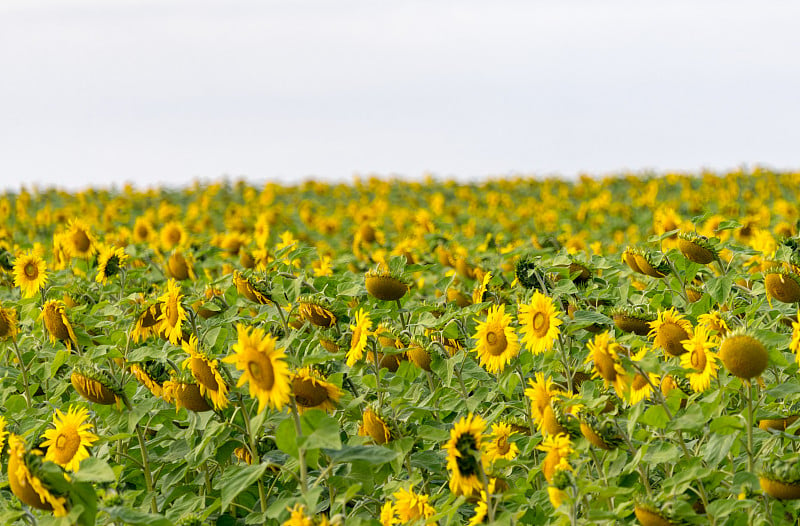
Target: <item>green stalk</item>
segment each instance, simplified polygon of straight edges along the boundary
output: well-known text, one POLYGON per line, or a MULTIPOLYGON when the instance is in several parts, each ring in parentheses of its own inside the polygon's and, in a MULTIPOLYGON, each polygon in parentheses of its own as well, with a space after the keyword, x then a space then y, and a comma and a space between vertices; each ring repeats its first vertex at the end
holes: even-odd
POLYGON ((32 405, 32 399, 30 393, 29 382, 27 373, 27 369, 23 360, 21 352, 18 347, 15 336, 11 338, 17 358, 19 362, 23 378, 24 389, 26 402, 29 409, 32 405))
MULTIPOLYGON (((251 426, 249 413, 242 397, 240 395, 238 398, 239 405, 242 411, 243 419, 245 423, 245 427, 248 437, 248 443, 253 464, 260 464, 260 457, 256 445, 256 439, 251 426)), ((266 499, 262 477, 258 477, 257 483, 259 492, 259 499, 262 512, 266 511, 266 499)))
POLYGON ((135 427, 141 451, 143 471, 147 490, 151 497, 151 512, 157 514, 158 510, 156 496, 154 492, 154 486, 149 461, 142 431, 138 423, 137 423, 135 427))
MULTIPOLYGON (((300 476, 301 490, 304 497, 306 496, 307 490, 307 469, 305 459, 305 447, 298 447, 298 453, 300 468, 300 476)), ((296 433, 298 438, 302 437, 303 435, 299 414, 296 403, 293 397, 290 400, 290 405, 296 433)))

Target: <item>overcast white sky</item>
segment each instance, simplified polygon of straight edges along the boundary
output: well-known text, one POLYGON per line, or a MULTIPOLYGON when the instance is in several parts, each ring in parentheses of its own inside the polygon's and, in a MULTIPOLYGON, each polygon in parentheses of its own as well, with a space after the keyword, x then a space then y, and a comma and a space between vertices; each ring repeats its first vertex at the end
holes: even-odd
POLYGON ((142 186, 244 176, 256 180, 298 181, 310 177, 350 180, 354 173, 421 177, 425 172, 468 179, 515 174, 571 176, 582 171, 601 174, 627 169, 696 170, 702 167, 724 170, 744 163, 786 168, 800 168, 800 2, 769 0, 684 1, 610 0, 497 1, 211 0, 1 0, 0 19, 0 189, 35 183, 71 189, 131 181, 142 186))

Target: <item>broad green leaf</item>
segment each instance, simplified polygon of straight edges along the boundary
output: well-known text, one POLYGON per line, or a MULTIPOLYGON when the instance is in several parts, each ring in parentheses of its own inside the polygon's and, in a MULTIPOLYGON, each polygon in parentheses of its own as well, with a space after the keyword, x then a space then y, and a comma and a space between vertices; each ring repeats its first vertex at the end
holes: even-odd
POLYGON ((254 465, 232 465, 227 467, 220 478, 216 481, 215 486, 217 489, 221 489, 221 505, 222 509, 227 509, 233 499, 252 485, 263 475, 268 465, 262 463, 254 465))
POLYGON ((345 446, 340 450, 323 449, 323 452, 330 457, 332 462, 343 463, 357 461, 363 461, 371 464, 380 465, 394 460, 400 453, 380 446, 368 446, 358 445, 356 446, 345 446))
POLYGON ((117 479, 113 471, 106 461, 98 458, 89 457, 80 462, 80 469, 72 475, 73 479, 77 481, 92 482, 112 482, 117 479))

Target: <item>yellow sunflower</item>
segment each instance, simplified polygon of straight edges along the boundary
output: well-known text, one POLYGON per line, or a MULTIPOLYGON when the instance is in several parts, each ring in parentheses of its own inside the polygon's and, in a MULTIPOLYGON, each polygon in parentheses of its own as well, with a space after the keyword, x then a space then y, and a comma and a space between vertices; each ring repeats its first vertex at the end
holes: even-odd
POLYGON ((197 380, 200 392, 203 396, 207 396, 212 402, 215 409, 220 410, 228 406, 228 387, 220 373, 219 369, 218 360, 210 358, 204 353, 198 350, 198 342, 196 337, 192 335, 189 340, 182 343, 182 348, 190 357, 181 364, 183 368, 189 368, 193 377, 197 380))
POLYGON ((95 279, 97 282, 105 284, 111 276, 117 275, 124 266, 128 257, 123 248, 110 246, 101 248, 98 258, 98 273, 95 279))
POLYGON ((716 354, 710 351, 715 345, 714 341, 710 340, 704 325, 699 325, 695 330, 692 338, 682 342, 687 352, 681 356, 681 366, 694 371, 687 374, 692 389, 696 392, 702 392, 708 389, 711 383, 711 379, 717 377, 718 363, 718 358, 716 354))
POLYGON ((482 454, 482 435, 485 430, 486 424, 480 416, 470 414, 457 422, 451 430, 450 439, 445 447, 447 452, 447 467, 450 472, 450 480, 449 485, 451 492, 457 495, 471 495, 482 488, 481 472, 485 459, 482 454))
POLYGON ((168 251, 172 250, 177 247, 183 246, 188 241, 188 236, 182 224, 176 221, 170 221, 161 229, 160 236, 160 240, 163 250, 168 251))
POLYGON ((70 378, 72 384, 76 391, 84 398, 89 401, 103 405, 117 404, 118 409, 123 401, 128 404, 123 390, 107 371, 101 369, 91 362, 90 364, 79 364, 74 368, 70 378))
POLYGON ((313 526, 313 518, 305 514, 305 506, 301 504, 296 504, 291 508, 286 508, 290 513, 290 518, 283 522, 281 526, 313 526))
POLYGON ((42 308, 42 312, 39 318, 43 320, 46 328, 48 332, 50 341, 54 343, 58 340, 63 341, 68 349, 74 348, 78 349, 77 339, 70 322, 66 314, 64 304, 57 300, 48 300, 42 308))
POLYGON ((133 240, 137 243, 148 243, 154 235, 154 229, 152 223, 146 217, 138 217, 135 222, 133 229, 133 240))
POLYGON ((160 324, 159 320, 162 313, 162 304, 157 302, 147 307, 137 318, 131 333, 131 340, 136 343, 143 341, 152 335, 158 334, 158 328, 160 324))
MULTIPOLYGON (((646 376, 639 372, 633 375, 627 375, 622 376, 616 387, 618 395, 626 400, 630 405, 634 405, 641 401, 650 397, 653 393, 653 386, 660 384, 660 376, 644 371, 648 375, 646 376)), ((643 348, 640 352, 630 358, 631 360, 637 362, 644 358, 647 352, 647 348, 643 348)))
POLYGON ((7 468, 8 482, 12 492, 24 503, 34 508, 53 512, 54 516, 59 517, 67 516, 67 497, 56 494, 51 488, 46 487, 45 482, 34 473, 29 465, 29 459, 38 462, 34 457, 41 456, 40 450, 26 451, 25 439, 12 433, 9 437, 9 456, 7 468))
POLYGON ((163 362, 151 361, 130 364, 130 371, 139 382, 150 390, 153 395, 160 398, 163 398, 163 385, 169 378, 166 368, 163 362))
POLYGON ((400 523, 399 519, 396 516, 395 508, 394 503, 390 501, 386 501, 381 508, 380 519, 381 526, 393 526, 400 523))
POLYGON ((557 311, 553 299, 536 290, 529 305, 523 304, 519 306, 518 317, 521 327, 525 347, 534 354, 539 354, 552 349, 554 342, 561 332, 558 326, 562 324, 562 320, 557 317, 557 311))
POLYGON ((15 338, 18 331, 18 318, 16 310, 13 308, 6 308, 0 307, 0 340, 4 340, 10 338, 15 338))
POLYGON ((90 228, 85 222, 80 219, 75 218, 69 222, 66 237, 65 236, 66 247, 71 257, 87 258, 95 252, 95 240, 90 228))
POLYGON ((233 282, 236 287, 238 292, 249 300, 262 305, 270 302, 271 300, 269 292, 265 287, 257 285, 249 278, 234 269, 233 274, 233 282))
POLYGON ((167 270, 170 276, 175 279, 181 281, 189 279, 193 281, 196 277, 194 270, 194 266, 191 257, 186 257, 180 250, 175 250, 170 256, 167 262, 167 270))
POLYGON ((727 335, 729 328, 725 320, 718 311, 714 310, 698 316, 698 323, 706 328, 708 339, 712 341, 716 344, 720 343, 721 339, 727 335))
POLYGON ((318 298, 310 297, 306 296, 299 299, 299 313, 304 319, 316 326, 326 328, 333 326, 336 322, 336 317, 325 300, 318 298))
POLYGON ((666 354, 672 356, 679 356, 686 351, 681 342, 691 338, 692 330, 692 324, 687 320, 673 307, 668 310, 660 312, 657 319, 650 323, 651 329, 649 336, 654 338, 654 343, 656 347, 663 349, 666 354))
MULTIPOLYGON (((482 489, 480 493, 480 497, 474 511, 475 513, 466 526, 476 526, 484 524, 488 511, 488 496, 485 490, 482 489)), ((489 494, 494 494, 496 490, 496 478, 489 478, 488 485, 489 494)))
POLYGON ((590 351, 585 361, 586 364, 593 365, 594 369, 593 378, 602 378, 606 387, 610 384, 616 385, 619 378, 624 372, 621 368, 619 361, 619 355, 623 350, 621 346, 613 340, 609 332, 607 331, 598 335, 586 345, 590 351))
POLYGON ((363 308, 358 310, 355 317, 355 324, 349 325, 352 332, 350 347, 346 354, 346 363, 349 367, 353 367, 363 356, 367 343, 367 337, 371 334, 372 322, 363 308))
POLYGON ((554 476, 558 470, 572 470, 568 460, 573 453, 572 445, 568 435, 564 433, 555 435, 549 435, 544 438, 541 444, 537 445, 537 449, 544 451, 546 455, 542 465, 542 471, 548 483, 552 483, 554 476))
POLYGON ((304 367, 294 374, 291 382, 292 388, 292 392, 300 412, 314 408, 323 410, 327 412, 334 410, 341 396, 341 390, 335 385, 329 382, 311 367, 304 367))
POLYGON ((435 509, 428 503, 429 499, 428 495, 415 493, 412 488, 406 489, 402 488, 392 494, 395 501, 394 509, 399 519, 402 523, 406 523, 424 518, 425 519, 429 518, 435 514, 435 509))
POLYGON ((89 457, 89 453, 86 448, 91 446, 98 438, 91 430, 93 426, 88 420, 89 414, 87 409, 71 406, 66 414, 57 409, 53 417, 54 429, 47 429, 42 436, 44 440, 41 445, 47 448, 45 459, 54 462, 69 471, 78 471, 80 462, 84 459, 89 457))
POLYGON ((187 314, 182 304, 181 286, 173 279, 169 279, 167 287, 167 292, 159 298, 161 305, 161 311, 158 321, 159 321, 158 330, 161 335, 175 345, 179 345, 183 335, 181 326, 183 321, 187 321, 187 314))
POLYGON ((793 330, 791 340, 789 347, 789 350, 795 353, 798 365, 800 365, 800 308, 798 311, 796 318, 797 321, 792 321, 792 326, 793 330))
POLYGON ((14 285, 20 287, 21 296, 24 298, 30 298, 36 295, 46 282, 48 278, 46 272, 46 262, 34 251, 30 251, 25 254, 21 255, 15 259, 13 270, 14 278, 14 285))
POLYGON ((177 412, 183 407, 190 411, 199 412, 210 411, 212 407, 203 395, 200 384, 176 378, 172 378, 163 383, 162 394, 163 399, 169 403, 174 403, 177 412))
POLYGON ((251 397, 257 397, 259 401, 258 413, 262 411, 266 405, 279 409, 289 403, 291 390, 290 376, 285 354, 282 348, 275 349, 277 339, 260 328, 253 328, 249 330, 245 325, 237 324, 238 342, 232 347, 236 354, 231 355, 221 360, 226 363, 232 363, 243 372, 238 382, 237 388, 248 382, 251 397))
POLYGON ((491 272, 486 272, 483 276, 479 285, 473 290, 472 297, 472 303, 475 304, 481 303, 483 302, 488 289, 488 284, 492 277, 491 272))
POLYGON ((537 426, 541 428, 547 414, 548 410, 552 411, 551 404, 554 398, 565 394, 563 391, 557 388, 550 377, 545 377, 543 372, 537 372, 534 379, 528 379, 529 387, 525 389, 525 394, 531 401, 531 417, 536 422, 537 426))
POLYGON ((514 329, 511 325, 511 316, 505 313, 505 305, 495 305, 490 308, 485 322, 478 322, 473 339, 478 340, 475 349, 478 354, 481 366, 491 373, 498 373, 502 371, 510 360, 518 355, 519 349, 518 337, 514 329))
POLYGON ((510 442, 511 435, 517 433, 506 423, 491 424, 491 433, 487 440, 485 448, 487 462, 492 463, 498 459, 513 460, 519 452, 519 448, 514 442, 510 442))
POLYGON ((391 440, 391 433, 388 426, 378 413, 368 406, 364 411, 362 417, 362 421, 358 431, 359 436, 368 436, 377 444, 383 444, 391 440))
POLYGON ((5 440, 9 433, 6 428, 7 424, 7 420, 0 414, 0 452, 4 451, 5 440))

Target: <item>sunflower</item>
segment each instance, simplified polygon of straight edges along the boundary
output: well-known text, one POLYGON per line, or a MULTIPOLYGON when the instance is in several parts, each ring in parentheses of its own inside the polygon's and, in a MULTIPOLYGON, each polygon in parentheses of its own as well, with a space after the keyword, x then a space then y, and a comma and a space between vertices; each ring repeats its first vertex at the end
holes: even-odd
POLYGON ((451 492, 457 495, 471 495, 482 488, 482 481, 481 472, 485 460, 482 454, 482 436, 486 425, 483 419, 470 413, 457 422, 451 430, 450 439, 445 447, 447 451, 447 467, 450 472, 450 480, 449 485, 451 492))
POLYGON ((409 290, 409 286, 407 282, 399 272, 392 272, 383 268, 379 268, 368 271, 365 276, 365 286, 370 295, 378 299, 386 301, 393 301, 401 299, 409 290))
POLYGON ((65 238, 67 250, 71 257, 83 258, 87 258, 93 254, 96 250, 94 237, 89 226, 80 219, 75 218, 68 223, 67 235, 65 238))
POLYGON ((691 339, 683 341, 682 343, 687 352, 681 356, 681 366, 692 371, 688 375, 689 380, 692 388, 695 392, 702 392, 708 389, 710 385, 711 379, 716 377, 718 366, 717 362, 718 358, 716 354, 709 350, 715 346, 715 342, 710 340, 704 326, 700 325, 695 330, 691 339))
POLYGON ((372 322, 362 307, 356 314, 355 319, 355 324, 349 325, 352 332, 350 347, 346 355, 346 363, 349 367, 353 367, 357 361, 362 358, 367 344, 367 337, 371 334, 372 322))
POLYGON ((708 264, 719 258, 718 253, 714 245, 704 236, 688 231, 690 232, 678 232, 678 248, 685 257, 691 261, 701 264, 708 264))
POLYGON ((492 277, 492 272, 486 272, 483 276, 478 286, 473 290, 472 297, 472 303, 477 304, 486 301, 486 294, 488 290, 488 285, 492 277))
POLYGON ((150 390, 153 395, 160 398, 163 396, 163 385, 169 378, 165 363, 159 361, 151 360, 146 362, 130 364, 130 371, 139 382, 150 390))
POLYGON ((681 342, 691 338, 692 330, 692 324, 687 320, 673 307, 665 311, 660 312, 657 319, 650 323, 651 329, 648 336, 654 338, 654 343, 656 347, 663 349, 666 354, 672 356, 679 356, 686 351, 681 342))
POLYGON ((642 336, 647 336, 650 330, 650 323, 656 320, 656 316, 646 312, 642 312, 640 309, 628 307, 619 307, 614 309, 611 314, 616 327, 624 332, 633 333, 642 336))
POLYGON ((4 416, 0 415, 0 454, 4 450, 5 440, 9 433, 6 428, 7 425, 7 421, 4 416))
POLYGON ((234 354, 224 358, 222 362, 235 364, 237 368, 243 372, 238 382, 237 388, 249 382, 250 397, 258 397, 259 403, 258 413, 262 411, 266 405, 279 409, 289 403, 291 390, 290 377, 285 353, 282 348, 275 349, 276 339, 271 334, 266 334, 262 328, 254 328, 250 330, 242 324, 237 324, 238 342, 233 346, 234 354))
POLYGON ((146 340, 149 336, 158 334, 159 319, 162 313, 162 303, 154 303, 148 307, 138 315, 131 333, 131 340, 136 343, 146 340))
POLYGON ((34 251, 30 251, 25 254, 21 255, 15 259, 13 270, 14 278, 14 285, 20 287, 21 296, 24 298, 30 298, 36 295, 44 285, 48 278, 46 272, 46 262, 34 251))
POLYGON ((183 321, 187 320, 187 314, 182 304, 181 286, 173 279, 169 279, 167 287, 167 292, 159 298, 161 305, 161 312, 159 318, 158 333, 175 345, 179 345, 183 335, 181 326, 183 321))
MULTIPOLYGON (((653 386, 660 384, 660 376, 644 371, 644 373, 638 372, 633 375, 624 375, 621 380, 616 386, 618 395, 627 400, 630 405, 634 405, 643 400, 650 397, 653 392, 653 386)), ((631 361, 639 362, 647 353, 647 348, 643 348, 640 352, 631 357, 631 361)))
POLYGON ((415 493, 412 488, 406 489, 402 488, 392 494, 395 501, 394 509, 399 519, 403 524, 423 518, 427 519, 435 514, 435 509, 428 503, 429 499, 428 495, 415 493))
POLYGON ((391 433, 386 423, 376 411, 369 407, 364 410, 362 417, 362 422, 358 430, 359 436, 368 436, 377 444, 383 444, 391 440, 391 433))
POLYGON ((394 503, 390 501, 386 501, 381 508, 380 519, 381 526, 394 526, 400 522, 396 515, 394 503))
POLYGON ((521 327, 525 347, 534 354, 539 354, 550 350, 561 332, 558 326, 562 324, 562 320, 557 317, 557 311, 553 299, 535 290, 530 304, 523 304, 519 306, 518 317, 521 327))
POLYGON ((313 518, 305 514, 305 506, 301 504, 296 504, 291 508, 286 508, 290 513, 290 518, 283 522, 281 526, 313 526, 313 518))
POLYGON ((250 278, 235 270, 233 272, 233 282, 236 287, 238 292, 249 300, 259 304, 266 304, 272 301, 271 298, 269 288, 265 282, 256 283, 250 278))
POLYGON ((342 394, 340 388, 329 382, 311 367, 304 367, 295 373, 291 381, 292 392, 300 412, 310 409, 319 409, 329 412, 334 410, 342 394))
POLYGON ((200 384, 178 378, 172 378, 163 383, 162 395, 164 400, 169 403, 174 403, 177 411, 184 407, 188 410, 196 412, 203 412, 211 410, 212 406, 208 403, 202 393, 200 384))
POLYGON ((554 398, 565 394, 563 391, 557 388, 550 377, 545 377, 543 372, 537 372, 534 379, 528 379, 529 387, 525 389, 525 394, 531 401, 531 417, 540 429, 543 424, 548 410, 552 411, 552 402, 554 398))
MULTIPOLYGON (((481 489, 480 493, 480 497, 474 511, 475 513, 466 526, 477 526, 483 524, 486 518, 488 511, 488 496, 485 490, 481 489)), ((497 478, 490 478, 488 482, 488 488, 489 494, 494 494, 496 490, 496 486, 497 478)))
POLYGON ((146 217, 138 217, 135 222, 132 233, 134 242, 139 243, 148 243, 154 234, 154 229, 152 224, 146 217))
POLYGON ((721 338, 727 335, 729 328, 725 320, 718 311, 714 310, 698 316, 698 324, 705 327, 709 340, 710 340, 717 344, 720 342, 721 338))
POLYGON ((104 405, 116 404, 118 408, 124 400, 127 405, 123 389, 113 379, 107 371, 98 368, 95 364, 79 364, 74 368, 70 378, 73 386, 78 393, 84 398, 92 402, 104 405))
POLYGON ((563 433, 555 435, 547 435, 537 447, 538 450, 544 451, 546 455, 542 465, 542 471, 548 483, 552 483, 555 473, 560 470, 570 470, 572 469, 568 461, 573 452, 572 444, 568 435, 563 433))
POLYGON ((325 328, 332 327, 336 322, 336 317, 331 310, 328 302, 325 299, 308 296, 303 296, 298 299, 300 315, 306 320, 316 326, 325 328))
POLYGON ((515 458, 519 452, 518 446, 513 442, 508 441, 513 433, 515 434, 510 425, 502 422, 497 424, 492 424, 491 429, 491 433, 488 438, 485 447, 486 459, 488 463, 492 463, 497 459, 511 460, 515 458))
POLYGON ((54 429, 48 429, 43 433, 41 446, 47 448, 45 459, 56 463, 68 471, 78 471, 81 460, 89 457, 89 453, 86 448, 91 446, 99 438, 91 430, 93 426, 88 420, 89 414, 87 409, 71 406, 66 414, 57 409, 53 417, 54 429))
POLYGON ((222 377, 219 370, 218 360, 209 358, 206 354, 198 350, 198 342, 196 337, 192 335, 189 340, 182 343, 182 347, 185 352, 189 354, 189 358, 183 362, 182 367, 190 369, 192 375, 197 381, 201 395, 206 396, 212 401, 215 409, 220 410, 228 406, 228 397, 227 399, 228 388, 226 383, 222 377))
POLYGON ((170 251, 177 247, 183 246, 187 242, 188 238, 187 234, 182 224, 176 221, 170 221, 161 229, 160 236, 161 247, 166 251, 170 251))
POLYGON ((623 350, 621 346, 613 340, 609 332, 600 333, 591 341, 587 345, 589 353, 585 361, 586 364, 593 365, 594 369, 593 378, 599 377, 603 379, 606 387, 610 384, 616 385, 617 381, 624 373, 619 363, 619 354, 623 350))
POLYGON ((170 276, 175 279, 181 281, 189 279, 190 280, 196 279, 193 263, 191 259, 184 256, 183 252, 179 250, 174 250, 167 261, 167 270, 170 276))
POLYGON ((792 321, 792 328, 793 330, 789 347, 789 350, 795 353, 796 357, 796 361, 800 366, 800 308, 798 311, 796 318, 797 321, 792 321))
POLYGON ((490 308, 485 322, 478 322, 473 339, 478 340, 475 349, 478 354, 481 366, 491 373, 501 373, 509 361, 518 355, 519 349, 518 337, 514 329, 511 325, 511 316, 505 313, 505 305, 495 305, 490 308))
POLYGON ((59 494, 47 486, 45 482, 36 474, 36 468, 41 465, 41 454, 40 450, 27 451, 24 439, 17 435, 11 434, 8 441, 9 445, 8 451, 9 455, 7 470, 8 482, 12 492, 24 503, 34 508, 53 512, 54 516, 59 517, 67 516, 68 511, 66 497, 59 494))
POLYGON ((119 273, 127 261, 128 257, 123 248, 119 247, 102 247, 98 259, 98 273, 95 279, 97 282, 105 284, 109 278, 119 273))
POLYGON ((4 340, 10 338, 15 338, 18 331, 18 320, 17 311, 13 308, 6 308, 0 307, 0 340, 4 340))
POLYGON ((783 303, 793 303, 800 302, 800 277, 797 273, 780 268, 775 267, 765 271, 765 285, 766 293, 769 299, 774 298, 783 303))
POLYGON ((50 342, 55 343, 57 339, 63 341, 68 349, 73 347, 78 348, 77 339, 65 311, 65 307, 63 303, 57 300, 48 300, 42 308, 42 312, 39 318, 44 320, 44 324, 49 334, 50 342))
POLYGON ((769 357, 767 350, 760 340, 742 331, 737 331, 725 336, 720 345, 719 356, 728 371, 739 378, 745 380, 760 376, 768 365, 769 357))

